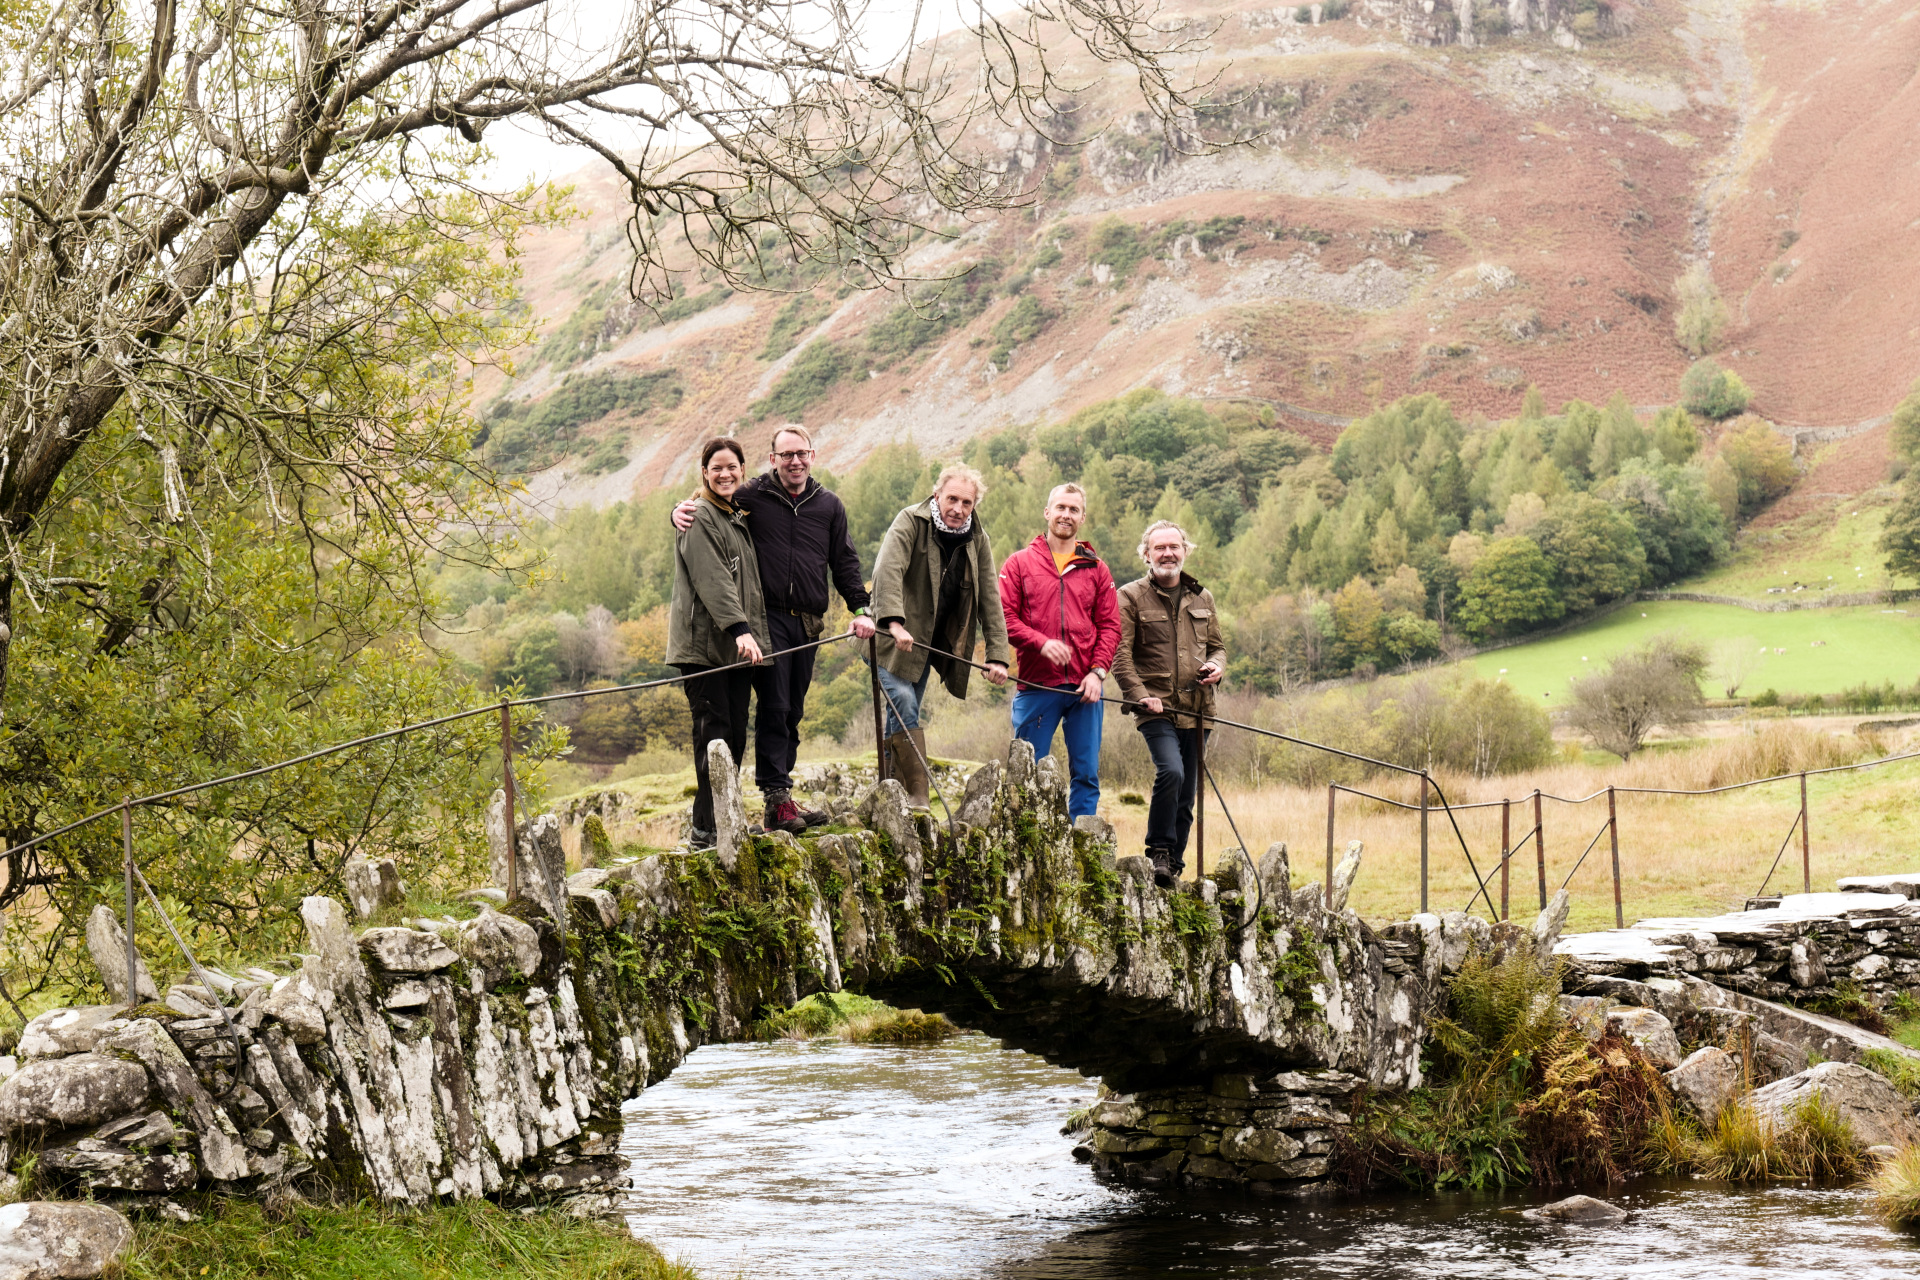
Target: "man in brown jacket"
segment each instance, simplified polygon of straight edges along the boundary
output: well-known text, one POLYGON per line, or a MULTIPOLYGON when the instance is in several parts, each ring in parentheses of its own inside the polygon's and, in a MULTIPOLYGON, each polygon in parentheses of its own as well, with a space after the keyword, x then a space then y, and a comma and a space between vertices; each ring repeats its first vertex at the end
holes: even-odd
POLYGON ((1145 844, 1157 886, 1172 888, 1184 866, 1184 853, 1193 822, 1195 796, 1200 784, 1196 716, 1213 713, 1213 687, 1223 676, 1226 658, 1215 603, 1209 591, 1184 572, 1184 563, 1194 546, 1176 524, 1162 519, 1147 527, 1138 550, 1150 574, 1119 588, 1121 639, 1112 670, 1122 697, 1132 704, 1124 713, 1139 716, 1139 726, 1156 766, 1145 844))

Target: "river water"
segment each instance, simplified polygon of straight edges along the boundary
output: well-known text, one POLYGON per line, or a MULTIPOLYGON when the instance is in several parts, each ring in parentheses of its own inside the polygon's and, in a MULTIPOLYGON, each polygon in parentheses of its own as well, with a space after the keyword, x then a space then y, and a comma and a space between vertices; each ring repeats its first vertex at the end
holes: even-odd
POLYGON ((666 1081, 629 1105, 623 1152, 633 1162, 629 1220, 637 1234, 696 1266, 705 1280, 1138 1280, 1193 1277, 1349 1280, 1678 1277, 1724 1280, 1920 1277, 1920 1238, 1878 1225, 1861 1191, 1797 1186, 1742 1191, 1695 1182, 1640 1181, 1603 1195, 1635 1213, 1618 1229, 1577 1229, 1533 1222, 1520 1212, 1541 1197, 1458 1194, 1297 1203, 1165 1195, 1103 1186, 1075 1161, 1058 1130, 1068 1109, 1091 1102, 1093 1083, 974 1034, 935 1045, 892 1048, 829 1041, 708 1047, 697 1051, 666 1081))

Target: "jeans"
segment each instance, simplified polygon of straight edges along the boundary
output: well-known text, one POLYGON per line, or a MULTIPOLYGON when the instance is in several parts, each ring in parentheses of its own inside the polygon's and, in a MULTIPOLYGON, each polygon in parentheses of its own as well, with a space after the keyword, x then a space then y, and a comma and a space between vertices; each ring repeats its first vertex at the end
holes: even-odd
POLYGON ((1200 781, 1194 729, 1176 727, 1168 718, 1158 717, 1141 721, 1138 726, 1154 762, 1157 771, 1150 801, 1145 846, 1170 850, 1174 870, 1184 869, 1184 853, 1194 821, 1194 802, 1200 781))
POLYGON ((752 684, 751 668, 706 674, 711 668, 684 664, 679 670, 692 677, 682 686, 691 712, 693 749, 697 787, 690 823, 694 830, 708 835, 716 831, 706 745, 715 740, 725 741, 738 765, 746 746, 749 701, 752 684))
POLYGON ((1098 772, 1104 717, 1104 704, 1082 702, 1076 686, 1051 689, 1019 689, 1012 701, 1013 734, 1033 746, 1036 762, 1050 754, 1056 727, 1063 728, 1071 779, 1068 810, 1070 820, 1096 813, 1100 790, 1098 772))
MULTIPOLYGON (((750 668, 756 701, 754 720, 755 782, 763 796, 791 790, 791 775, 800 742, 800 728, 818 649, 804 649, 773 659, 769 665, 750 668)), ((800 616, 770 610, 767 617, 771 653, 807 644, 811 639, 800 616)))
POLYGON ((920 727, 920 707, 933 670, 930 661, 918 679, 910 683, 890 672, 883 666, 877 672, 884 695, 885 711, 885 733, 888 738, 908 730, 920 727))

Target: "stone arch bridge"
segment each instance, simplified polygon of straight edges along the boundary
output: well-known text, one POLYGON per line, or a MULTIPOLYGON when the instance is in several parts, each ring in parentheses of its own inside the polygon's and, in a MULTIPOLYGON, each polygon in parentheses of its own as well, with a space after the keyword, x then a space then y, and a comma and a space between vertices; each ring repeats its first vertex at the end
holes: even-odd
MULTIPOLYGON (((974 774, 950 826, 909 810, 897 782, 881 782, 861 804, 862 832, 806 838, 743 835, 738 814, 715 852, 663 855, 565 877, 558 818, 544 814, 519 830, 521 896, 460 925, 422 920, 356 932, 338 901, 315 896, 302 907, 312 949, 293 975, 253 970, 226 995, 237 1007, 230 1024, 195 987, 175 987, 166 1001, 55 1011, 28 1026, 0 1097, 9 1142, 39 1144, 42 1173, 120 1199, 162 1196, 194 1185, 257 1193, 310 1172, 393 1203, 480 1196, 609 1200, 622 1184, 621 1104, 667 1076, 696 1046, 750 1037, 755 1020, 816 990, 854 990, 945 1016, 1109 1084, 1091 1158, 1128 1169, 1306 1189, 1326 1176, 1332 1099, 1364 1084, 1393 1091, 1418 1083, 1421 1032, 1444 965, 1474 942, 1549 947, 1558 923, 1543 916, 1542 935, 1459 916, 1427 917, 1374 932, 1345 904, 1360 858, 1352 845, 1332 884, 1290 890, 1286 848, 1172 894, 1154 888, 1145 858, 1116 856, 1110 838, 1066 823, 1063 777, 1017 741, 1008 762, 974 774)), ((100 909, 98 954, 119 955, 118 923, 100 909)), ((496 806, 492 835, 503 850, 505 830, 496 806)))

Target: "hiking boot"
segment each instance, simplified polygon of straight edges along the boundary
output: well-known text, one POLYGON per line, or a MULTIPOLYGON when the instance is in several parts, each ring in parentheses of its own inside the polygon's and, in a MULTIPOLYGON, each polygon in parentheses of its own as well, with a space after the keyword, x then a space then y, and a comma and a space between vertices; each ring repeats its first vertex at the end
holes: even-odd
POLYGON ((888 739, 886 745, 890 753, 892 776, 899 781, 907 793, 909 805, 914 808, 927 808, 929 801, 930 779, 923 761, 925 746, 925 732, 917 728, 894 735, 888 739))
POLYGON ((824 810, 800 807, 798 811, 801 818, 808 828, 824 825, 831 821, 831 814, 824 810))
POLYGON ((766 805, 763 824, 767 831, 779 830, 798 835, 805 831, 808 825, 797 804, 789 798, 766 805))
POLYGON ((699 852, 717 847, 717 832, 690 827, 688 831, 687 843, 690 852, 699 852))
POLYGON ((1149 847, 1145 852, 1153 868, 1153 878, 1155 885, 1163 890, 1173 889, 1177 882, 1177 871, 1172 862, 1170 850, 1149 847))

